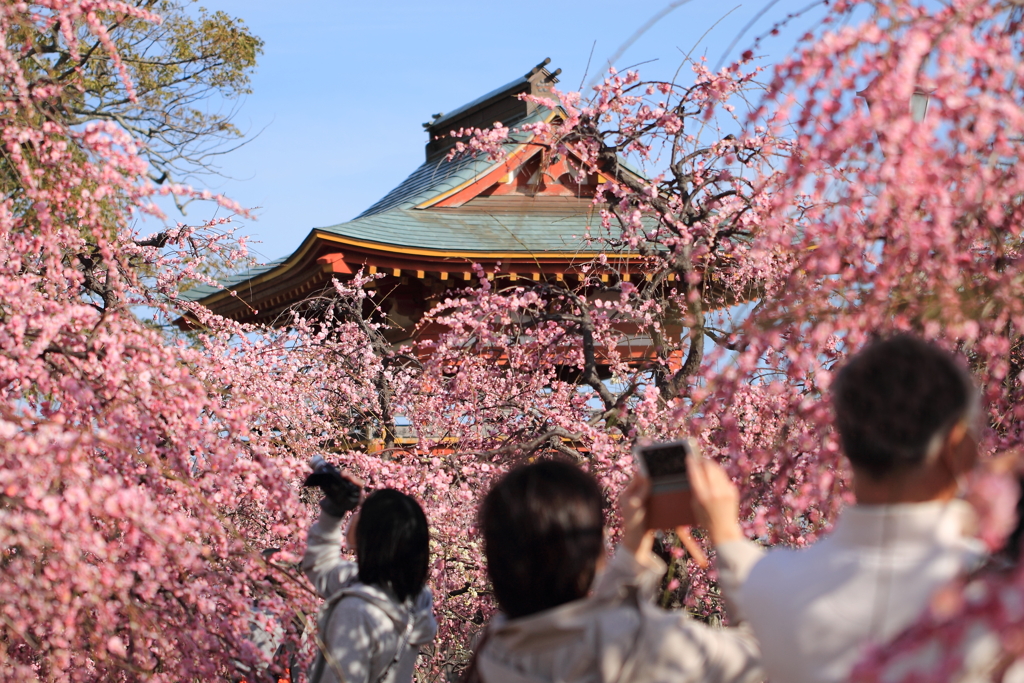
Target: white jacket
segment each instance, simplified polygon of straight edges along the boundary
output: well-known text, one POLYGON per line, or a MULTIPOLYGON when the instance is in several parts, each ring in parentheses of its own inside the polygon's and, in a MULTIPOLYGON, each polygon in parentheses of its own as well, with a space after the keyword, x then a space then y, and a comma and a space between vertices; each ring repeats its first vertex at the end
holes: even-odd
POLYGON ((680 611, 666 611, 655 606, 650 599, 666 567, 662 561, 653 555, 649 566, 640 565, 630 553, 619 550, 595 585, 594 595, 536 614, 508 621, 499 615, 492 621, 478 657, 478 670, 483 683, 697 683, 755 682, 761 680, 758 646, 749 632, 741 628, 715 629, 700 623, 680 611))
POLYGON ((309 531, 306 551, 302 565, 304 571, 326 602, 318 619, 318 638, 325 644, 329 657, 319 654, 310 670, 309 683, 338 683, 335 666, 339 667, 344 683, 376 683, 384 671, 389 670, 381 683, 410 683, 420 647, 432 642, 438 628, 432 610, 432 594, 426 586, 415 599, 400 602, 388 589, 358 582, 358 565, 341 557, 342 519, 323 513, 309 531), (396 663, 388 669, 404 639, 408 642, 396 663), (411 621, 408 639, 404 634, 411 621))
POLYGON ((776 549, 766 552, 746 541, 735 541, 718 546, 719 575, 723 592, 730 601, 730 612, 747 620, 761 643, 768 678, 779 683, 837 683, 845 680, 868 644, 886 644, 923 614, 935 590, 976 567, 983 557, 983 546, 966 534, 972 512, 962 500, 881 506, 852 506, 843 511, 832 533, 807 549, 776 549))

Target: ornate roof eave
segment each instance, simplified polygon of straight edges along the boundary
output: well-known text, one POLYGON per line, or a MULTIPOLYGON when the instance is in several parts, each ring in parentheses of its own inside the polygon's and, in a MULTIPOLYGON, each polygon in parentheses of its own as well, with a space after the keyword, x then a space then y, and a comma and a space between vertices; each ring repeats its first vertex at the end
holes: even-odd
MULTIPOLYGON (((591 262, 598 254, 597 250, 533 251, 476 251, 401 247, 352 238, 315 228, 292 255, 258 275, 226 284, 225 288, 194 300, 216 313, 238 319, 248 319, 254 322, 274 320, 280 313, 279 308, 327 286, 333 277, 352 275, 361 269, 370 274, 381 273, 423 278, 429 275, 442 280, 474 280, 473 263, 488 267, 500 262, 502 274, 520 274, 533 280, 553 276, 560 280, 576 266, 591 262)), ((624 273, 640 273, 640 265, 633 254, 606 254, 609 265, 624 273)))

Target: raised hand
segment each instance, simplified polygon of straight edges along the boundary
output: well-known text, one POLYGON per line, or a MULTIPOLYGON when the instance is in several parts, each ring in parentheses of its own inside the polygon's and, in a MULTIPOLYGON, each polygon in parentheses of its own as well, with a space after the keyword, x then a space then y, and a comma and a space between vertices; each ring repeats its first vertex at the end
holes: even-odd
POLYGON ((364 482, 350 473, 341 471, 318 455, 311 459, 310 465, 313 470, 304 482, 304 486, 320 487, 325 497, 319 502, 323 511, 332 516, 341 517, 347 512, 356 508, 361 503, 364 482))
POLYGON ((743 540, 744 536, 739 523, 739 494, 738 489, 721 466, 711 460, 698 456, 690 456, 686 462, 692 491, 692 505, 699 524, 707 530, 714 545, 718 545, 735 540, 743 540))
POLYGON ((622 546, 631 552, 643 564, 652 550, 654 533, 647 529, 646 518, 646 501, 650 491, 650 480, 636 473, 633 478, 621 493, 618 500, 619 508, 622 519, 622 546))

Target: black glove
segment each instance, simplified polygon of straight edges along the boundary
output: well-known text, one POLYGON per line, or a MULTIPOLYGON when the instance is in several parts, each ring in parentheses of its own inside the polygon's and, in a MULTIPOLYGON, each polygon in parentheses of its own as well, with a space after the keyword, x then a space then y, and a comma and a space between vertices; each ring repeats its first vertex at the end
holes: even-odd
POLYGON ((359 505, 362 495, 362 486, 342 475, 336 467, 327 462, 321 456, 316 456, 310 463, 314 471, 305 479, 304 486, 312 486, 319 487, 323 492, 325 496, 320 502, 321 509, 328 514, 337 517, 341 517, 347 512, 354 509, 359 505))

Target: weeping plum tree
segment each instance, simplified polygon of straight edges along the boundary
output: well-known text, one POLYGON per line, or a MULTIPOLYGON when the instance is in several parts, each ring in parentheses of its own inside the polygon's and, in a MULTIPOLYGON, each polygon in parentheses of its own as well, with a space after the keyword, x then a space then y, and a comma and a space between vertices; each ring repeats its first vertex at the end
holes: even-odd
MULTIPOLYGON (((12 26, 8 39, 19 48, 12 55, 28 88, 51 86, 48 97, 40 100, 40 113, 71 127, 94 121, 114 122, 143 144, 139 153, 150 163, 146 175, 159 184, 186 181, 195 175, 216 171, 216 159, 243 136, 231 121, 238 100, 249 93, 250 78, 264 42, 250 33, 242 21, 223 12, 191 11, 192 0, 133 0, 125 4, 134 11, 114 11, 95 5, 82 10, 94 17, 96 32, 83 23, 48 26, 44 32, 36 27, 12 26), (111 44, 117 48, 117 58, 108 51, 111 44), (126 89, 123 75, 129 77, 130 89, 126 89), (146 17, 155 15, 161 17, 158 23, 146 17)), ((18 176, 3 174, 0 183, 17 183, 18 176)), ((190 198, 182 195, 175 197, 181 207, 190 198)))
MULTIPOLYGON (((1024 303, 1020 296, 1024 272, 1021 259, 1022 180, 1019 169, 1024 129, 1022 74, 1022 8, 1015 2, 965 0, 943 4, 843 2, 832 10, 836 28, 809 42, 777 70, 770 97, 794 114, 799 149, 787 172, 787 184, 773 196, 781 210, 798 202, 807 206, 806 231, 790 240, 806 256, 758 322, 772 327, 744 356, 750 364, 760 349, 772 349, 776 339, 799 344, 799 351, 786 361, 787 375, 820 373, 820 357, 831 335, 840 340, 844 354, 856 349, 870 334, 911 329, 960 353, 969 362, 980 390, 987 426, 981 449, 988 455, 1006 454, 971 484, 968 495, 981 515, 980 535, 994 549, 1002 545, 1014 522, 1015 483, 996 469, 1018 469, 1024 410, 1022 391, 1024 303), (843 96, 860 89, 871 106, 852 109, 843 96), (922 96, 929 97, 926 115, 920 107, 922 96), (869 9, 870 20, 857 21, 869 9)), ((996 675, 1021 655, 1022 614, 1006 607, 1020 601, 1023 585, 1018 540, 1003 552, 1009 565, 983 572, 969 592, 953 586, 938 599, 922 625, 862 666, 861 680, 954 680, 961 669, 968 642, 986 631, 995 635, 996 675)))
MULTIPOLYGON (((581 264, 578 284, 509 281, 478 272, 480 286, 439 305, 426 320, 450 331, 439 340, 422 348, 424 367, 406 404, 425 447, 451 440, 459 445, 447 461, 475 490, 483 486, 493 470, 539 452, 557 452, 589 464, 611 490, 619 487, 633 469, 630 447, 640 437, 669 438, 681 432, 676 412, 703 404, 707 344, 736 347, 731 330, 722 328, 730 310, 759 296, 786 256, 756 252, 759 236, 771 207, 772 165, 781 163, 790 144, 771 131, 769 120, 742 135, 746 119, 737 119, 737 107, 756 93, 759 70, 746 58, 715 75, 700 60, 689 65, 693 80, 683 84, 643 81, 637 73, 611 74, 586 103, 574 92, 543 103, 566 114, 559 123, 531 125, 529 132, 543 151, 543 164, 567 164, 577 177, 606 178, 593 199, 599 214, 586 238, 602 250, 592 262, 581 264), (634 273, 618 272, 617 266, 625 255, 632 255, 634 273), (638 173, 625 159, 629 158, 644 170, 638 173)), ((482 131, 454 152, 502 157, 509 130, 482 131)), ((763 482, 758 499, 778 500, 773 477, 789 477, 802 466, 774 461, 757 465, 763 482)), ((448 544, 448 563, 474 568, 465 581, 481 590, 485 584, 472 547, 448 544)), ((751 406, 756 388, 735 405, 730 415, 739 417, 751 406)), ((774 430, 766 419, 758 425, 767 448, 774 430)), ((803 530, 783 536, 797 539, 803 530)))
MULTIPOLYGON (((0 591, 0 678, 7 680, 254 680, 269 663, 252 642, 253 627, 295 636, 317 605, 288 562, 301 550, 301 529, 310 517, 294 486, 310 456, 325 449, 348 415, 324 411, 322 406, 369 402, 379 359, 366 351, 361 329, 342 322, 311 328, 299 319, 285 332, 240 327, 176 298, 184 282, 206 280, 204 255, 224 254, 238 264, 245 255, 221 221, 194 227, 180 224, 154 236, 139 236, 132 227, 141 213, 157 214, 156 195, 176 192, 183 199, 211 199, 210 193, 154 186, 132 130, 104 120, 83 124, 52 113, 53 102, 92 76, 74 64, 103 51, 127 101, 134 101, 131 83, 107 28, 111 16, 135 23, 159 21, 134 4, 70 0, 35 4, 0 3, 0 86, 3 96, 0 136, 7 178, 0 204, 0 591), (39 42, 56 43, 69 60, 67 80, 52 82, 25 73, 24 58, 39 42), (193 339, 168 339, 139 316, 141 311, 167 317, 184 308, 205 325, 193 339)), ((365 296, 358 284, 339 295, 357 300, 365 296)))

